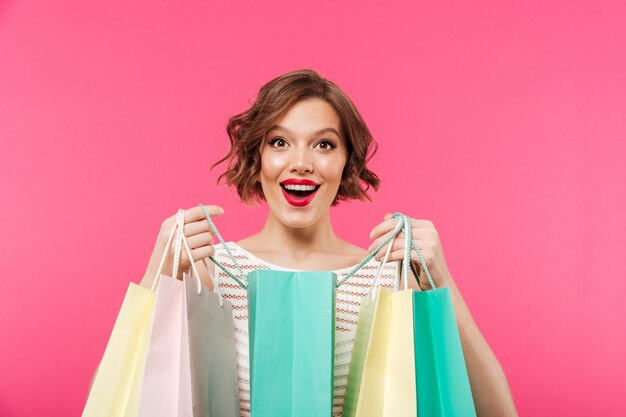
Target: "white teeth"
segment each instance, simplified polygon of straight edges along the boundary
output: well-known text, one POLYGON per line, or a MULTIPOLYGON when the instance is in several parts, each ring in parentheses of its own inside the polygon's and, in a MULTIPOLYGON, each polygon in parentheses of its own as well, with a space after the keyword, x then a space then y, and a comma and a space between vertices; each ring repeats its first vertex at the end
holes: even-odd
POLYGON ((315 188, 315 186, 309 185, 284 184, 284 188, 288 190, 299 191, 313 191, 315 188))

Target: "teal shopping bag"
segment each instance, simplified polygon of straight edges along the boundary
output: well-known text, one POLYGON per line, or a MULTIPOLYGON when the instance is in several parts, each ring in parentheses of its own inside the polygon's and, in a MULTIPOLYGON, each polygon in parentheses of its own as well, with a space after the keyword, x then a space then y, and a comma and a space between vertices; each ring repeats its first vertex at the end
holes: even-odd
POLYGON ((255 417, 328 417, 332 414, 334 374, 334 354, 336 275, 331 272, 305 272, 258 270, 248 274, 248 298, 250 354, 251 413, 255 417))
POLYGON ((413 291, 414 341, 418 415, 433 417, 471 417, 476 416, 470 385, 449 290, 448 287, 426 291, 413 291))

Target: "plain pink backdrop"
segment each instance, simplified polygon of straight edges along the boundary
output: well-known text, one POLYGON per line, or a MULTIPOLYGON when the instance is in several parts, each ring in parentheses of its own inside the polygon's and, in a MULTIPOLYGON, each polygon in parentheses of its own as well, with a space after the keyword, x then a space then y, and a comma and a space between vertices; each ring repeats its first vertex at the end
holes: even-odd
POLYGON ((559 1, 506 2, 340 1, 290 2, 39 1, 0 1, 0 239, 3 274, 0 285, 0 416, 75 416, 81 413, 91 378, 105 346, 128 283, 141 279, 162 219, 200 203, 220 203, 227 212, 217 223, 226 239, 237 240, 261 227, 264 212, 239 205, 236 195, 214 185, 219 170, 207 169, 227 151, 226 123, 229 116, 245 109, 263 83, 288 70, 309 67, 337 82, 352 96, 381 146, 371 165, 384 182, 373 203, 343 204, 332 213, 338 234, 367 248, 369 232, 387 212, 404 211, 413 217, 433 220, 439 231, 448 264, 478 323, 505 369, 521 416, 625 415, 626 335, 626 219, 626 10, 623 2, 559 1))

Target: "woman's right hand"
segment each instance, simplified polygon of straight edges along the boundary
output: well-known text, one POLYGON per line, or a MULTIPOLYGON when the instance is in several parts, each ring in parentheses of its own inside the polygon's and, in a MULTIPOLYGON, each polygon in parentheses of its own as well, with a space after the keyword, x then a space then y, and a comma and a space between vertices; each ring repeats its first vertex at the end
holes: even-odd
MULTIPOLYGON (((191 251, 193 262, 197 262, 214 254, 213 239, 213 231, 201 208, 198 206, 185 210, 183 230, 191 251)), ((176 222, 176 214, 163 221, 158 235, 157 240, 141 285, 145 287, 151 287, 169 236, 176 222)), ((183 247, 180 258, 177 278, 182 280, 183 272, 188 272, 191 268, 191 263, 186 252, 183 247)), ((161 273, 167 275, 172 275, 174 256, 174 244, 170 245, 161 273)), ((210 217, 221 216, 225 212, 221 207, 212 205, 205 205, 210 217)), ((198 268, 204 285, 211 288, 212 284, 209 279, 205 268, 198 268)))

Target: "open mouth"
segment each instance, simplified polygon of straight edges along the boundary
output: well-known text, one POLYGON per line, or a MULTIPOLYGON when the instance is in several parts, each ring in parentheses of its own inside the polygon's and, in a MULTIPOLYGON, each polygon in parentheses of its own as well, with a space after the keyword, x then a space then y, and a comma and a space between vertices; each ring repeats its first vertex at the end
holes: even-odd
POLYGON ((282 189, 285 200, 292 206, 301 207, 308 205, 313 199, 320 185, 310 181, 305 184, 298 184, 293 181, 288 180, 280 184, 282 189))

